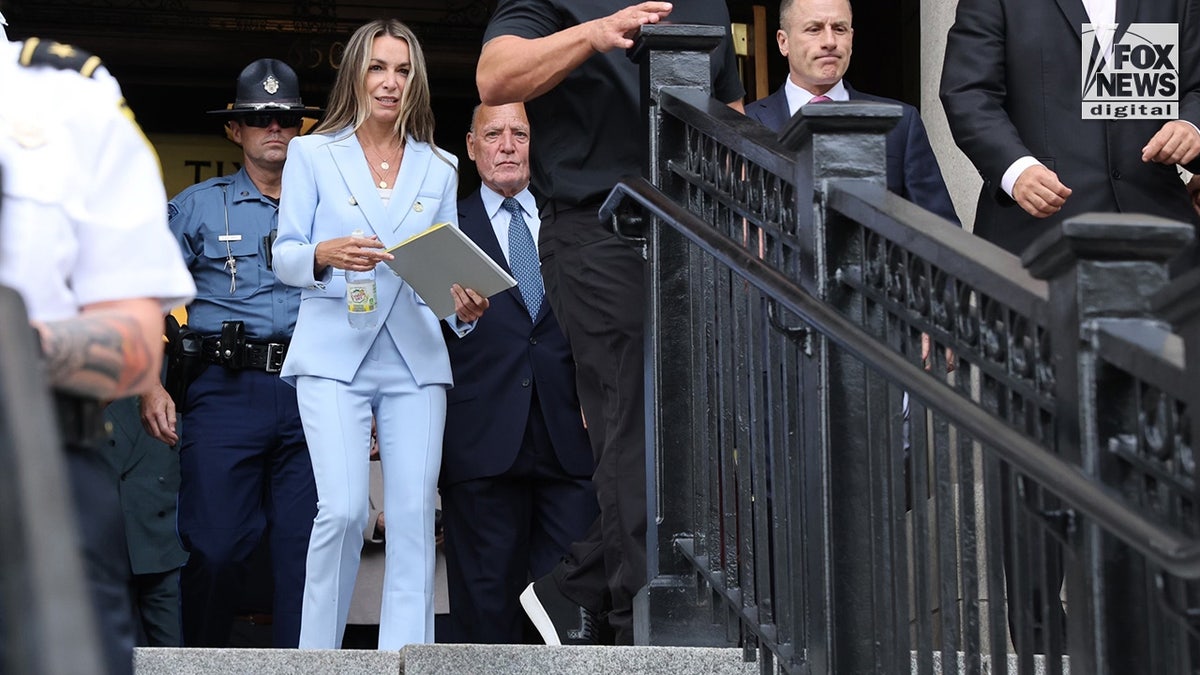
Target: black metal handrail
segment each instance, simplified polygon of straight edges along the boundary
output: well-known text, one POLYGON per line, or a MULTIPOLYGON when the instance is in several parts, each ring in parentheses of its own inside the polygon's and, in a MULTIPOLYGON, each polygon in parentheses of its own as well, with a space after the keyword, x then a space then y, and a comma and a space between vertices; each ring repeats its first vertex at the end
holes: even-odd
MULTIPOLYGON (((650 213, 804 320, 827 338, 854 354, 870 367, 978 438, 986 438, 999 455, 1012 466, 1096 521, 1117 538, 1147 556, 1150 561, 1182 579, 1200 579, 1200 541, 1164 527, 1131 508, 1118 493, 1094 481, 1078 467, 1059 458, 982 409, 964 403, 953 392, 903 357, 881 345, 877 339, 811 295, 746 249, 711 229, 706 222, 677 204, 643 178, 625 180, 616 185, 600 209, 601 217, 608 220, 626 198, 633 199, 650 213)), ((839 187, 853 193, 851 184, 839 187)))
POLYGON ((1096 344, 1099 355, 1106 361, 1131 373, 1140 373, 1146 381, 1153 382, 1167 393, 1179 399, 1187 399, 1196 384, 1186 374, 1184 347, 1182 338, 1161 325, 1156 326, 1145 320, 1123 320, 1100 320, 1095 324, 1096 344))

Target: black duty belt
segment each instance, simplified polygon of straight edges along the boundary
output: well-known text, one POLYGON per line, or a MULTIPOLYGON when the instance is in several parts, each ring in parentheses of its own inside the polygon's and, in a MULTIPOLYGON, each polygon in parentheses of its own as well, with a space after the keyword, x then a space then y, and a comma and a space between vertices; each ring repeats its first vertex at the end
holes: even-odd
POLYGON ((65 444, 69 446, 90 445, 106 436, 108 432, 103 414, 103 409, 98 401, 56 391, 54 395, 54 401, 59 430, 65 444))
POLYGON ((202 355, 205 361, 236 370, 248 369, 276 373, 280 372, 288 347, 287 342, 255 342, 247 341, 227 347, 222 344, 221 338, 212 337, 203 339, 202 355))

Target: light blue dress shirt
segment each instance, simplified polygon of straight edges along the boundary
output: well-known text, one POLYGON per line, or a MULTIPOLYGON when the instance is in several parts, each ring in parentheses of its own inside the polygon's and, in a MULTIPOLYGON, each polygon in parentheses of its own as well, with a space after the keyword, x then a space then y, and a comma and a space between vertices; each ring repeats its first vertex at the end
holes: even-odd
MULTIPOLYGON (((513 215, 502 207, 504 197, 482 184, 480 191, 480 195, 486 213, 490 220, 496 237, 505 258, 511 267, 511 260, 509 250, 509 226, 513 215)), ((540 230, 540 223, 536 201, 527 187, 514 197, 522 207, 524 220, 530 232, 536 248, 540 230)))
POLYGON ((184 259, 197 287, 196 299, 188 306, 188 326, 206 336, 220 335, 223 321, 244 321, 247 338, 260 341, 289 339, 293 333, 300 301, 301 289, 281 283, 270 269, 270 238, 277 225, 278 202, 262 195, 243 168, 234 175, 215 178, 185 189, 168 204, 169 226, 179 242, 184 259))

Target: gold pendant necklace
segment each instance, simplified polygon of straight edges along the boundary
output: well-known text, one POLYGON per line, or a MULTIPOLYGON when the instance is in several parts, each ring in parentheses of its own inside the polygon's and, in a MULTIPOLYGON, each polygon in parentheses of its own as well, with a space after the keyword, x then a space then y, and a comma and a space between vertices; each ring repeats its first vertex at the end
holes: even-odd
POLYGON ((382 155, 376 149, 376 156, 380 159, 379 164, 379 169, 385 172, 391 168, 391 162, 394 161, 399 152, 400 148, 398 147, 392 154, 390 159, 384 159, 382 155))
POLYGON ((396 161, 399 154, 403 149, 403 142, 395 149, 390 159, 386 159, 379 153, 377 148, 373 148, 379 161, 379 171, 376 170, 374 162, 371 159, 365 143, 360 139, 360 144, 368 161, 368 167, 375 178, 380 189, 387 189, 389 185, 387 178, 387 174, 390 170, 392 166, 392 162, 396 161))
POLYGON ((369 164, 369 168, 374 176, 378 181, 379 188, 384 189, 388 189, 388 182, 386 181, 387 173, 381 174, 376 171, 373 165, 369 164))

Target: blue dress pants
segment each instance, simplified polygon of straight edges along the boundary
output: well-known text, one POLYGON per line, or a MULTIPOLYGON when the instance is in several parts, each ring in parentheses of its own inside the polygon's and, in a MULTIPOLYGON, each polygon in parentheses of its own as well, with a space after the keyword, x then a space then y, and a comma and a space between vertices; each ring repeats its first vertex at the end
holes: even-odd
POLYGON ((434 641, 434 529, 436 492, 446 408, 444 384, 418 385, 387 331, 382 330, 350 383, 310 376, 297 377, 297 393, 317 484, 318 510, 309 544, 300 641, 301 648, 327 649, 340 647, 355 583, 368 513, 370 430, 374 414, 384 483, 384 513, 386 525, 385 571, 379 633, 379 649, 394 650, 411 643, 426 643, 434 641))
POLYGON ((181 576, 184 645, 190 647, 226 647, 239 599, 243 593, 248 559, 265 533, 269 541, 274 585, 272 638, 274 647, 297 647, 307 545, 316 510, 316 489, 296 400, 296 391, 276 374, 252 370, 231 370, 212 364, 189 387, 184 405, 181 438, 181 487, 178 512, 181 539, 190 556, 181 576))

